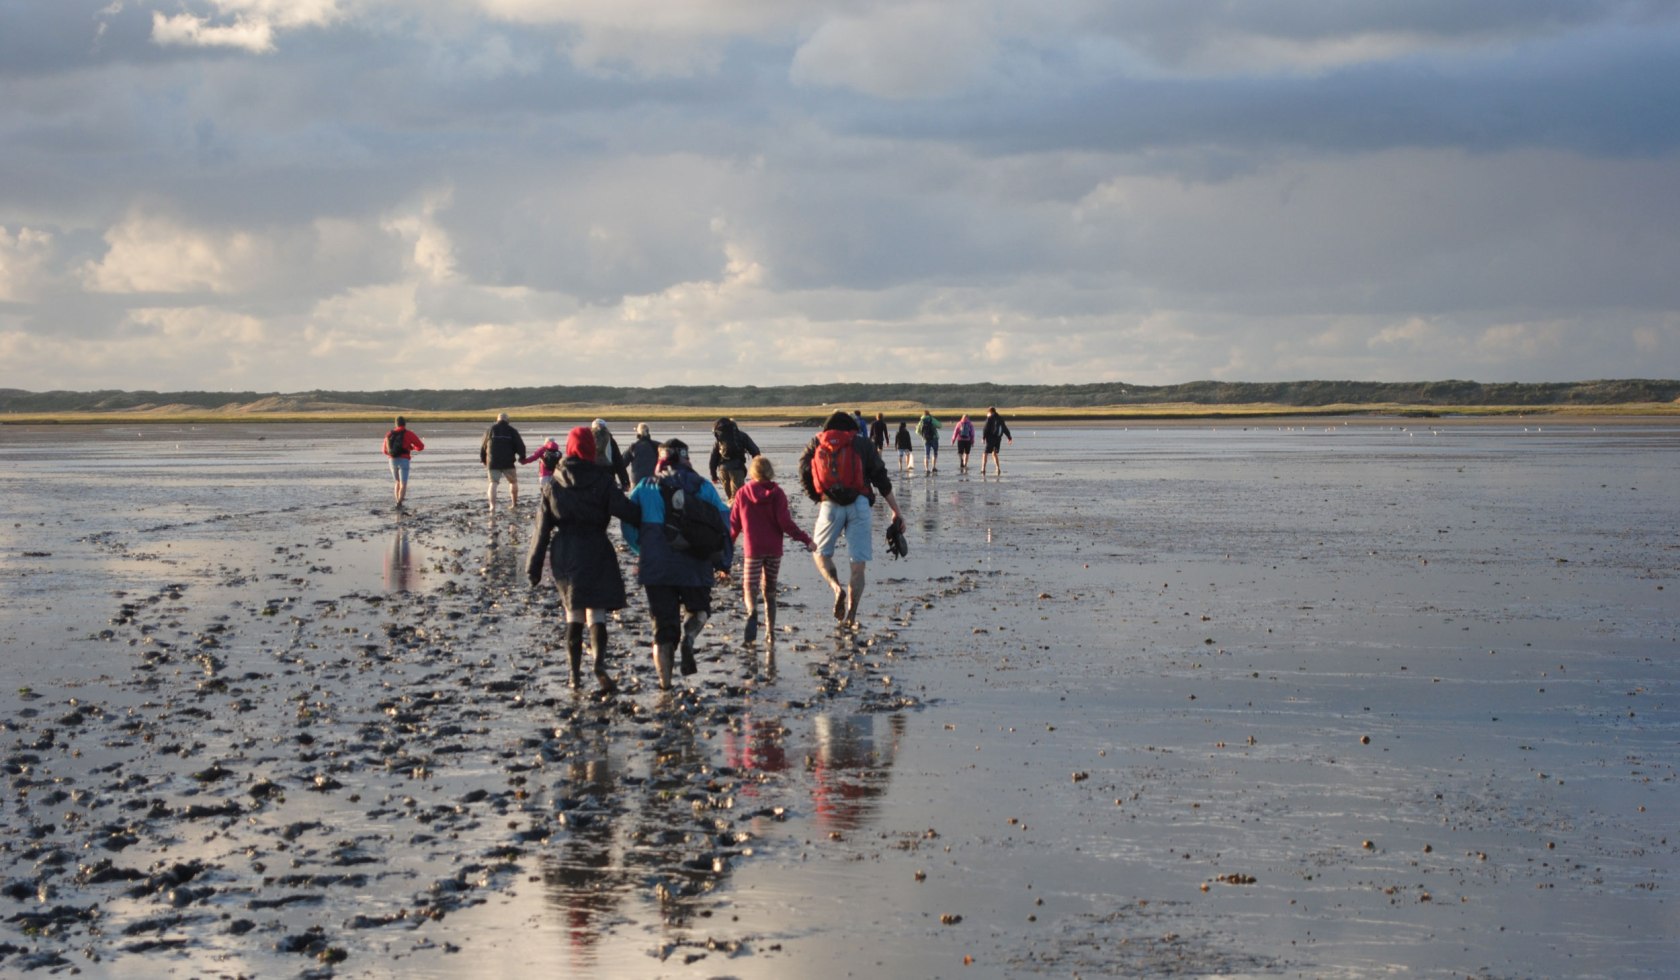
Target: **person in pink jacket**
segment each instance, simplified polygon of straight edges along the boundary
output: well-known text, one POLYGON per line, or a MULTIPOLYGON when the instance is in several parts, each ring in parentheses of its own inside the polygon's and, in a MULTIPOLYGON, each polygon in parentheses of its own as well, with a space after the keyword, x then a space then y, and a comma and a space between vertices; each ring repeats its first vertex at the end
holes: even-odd
POLYGON ((537 463, 540 480, 539 491, 550 483, 564 455, 562 448, 556 439, 551 436, 530 455, 519 460, 524 464, 537 463))
POLYGON ((773 648, 775 637, 777 585, 785 535, 803 543, 808 551, 815 551, 815 541, 792 519, 786 494, 774 481, 774 469, 768 458, 760 454, 753 458, 748 469, 748 481, 737 492, 731 505, 730 520, 732 538, 744 538, 743 597, 749 612, 744 635, 747 642, 754 640, 758 633, 757 592, 764 598, 767 648, 773 648))

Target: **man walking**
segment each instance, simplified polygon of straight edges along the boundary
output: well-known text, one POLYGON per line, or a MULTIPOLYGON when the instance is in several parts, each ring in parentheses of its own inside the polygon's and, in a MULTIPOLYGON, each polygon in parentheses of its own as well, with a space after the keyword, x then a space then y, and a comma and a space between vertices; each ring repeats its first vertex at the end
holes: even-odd
POLYGON ((658 460, 659 446, 651 437, 650 430, 647 422, 637 423, 636 430, 637 437, 627 452, 631 487, 654 475, 658 460))
POLYGON ((389 465, 394 481, 394 492, 395 506, 401 508, 404 504, 410 471, 411 453, 424 451, 424 444, 416 434, 406 428, 406 419, 402 416, 397 416, 394 421, 394 428, 387 433, 383 446, 384 453, 389 459, 389 465))
POLYGON ((856 629, 859 603, 865 584, 867 562, 872 559, 871 509, 877 490, 890 508, 895 526, 902 527, 902 515, 882 458, 866 434, 858 430, 854 418, 839 410, 826 421, 824 428, 806 447, 799 460, 800 482, 808 497, 820 504, 814 537, 817 548, 814 558, 817 568, 835 595, 834 616, 846 628, 856 629), (836 569, 834 554, 840 537, 845 536, 850 561, 849 578, 843 584, 836 569))
POLYGON ((733 419, 725 417, 717 420, 713 428, 714 444, 709 460, 709 469, 712 480, 721 484, 724 501, 731 501, 739 488, 745 484, 747 467, 751 458, 760 455, 759 447, 737 424, 733 419))
POLYGON ((516 429, 509 423, 507 412, 498 413, 496 421, 485 433, 480 448, 480 459, 487 471, 487 496, 490 513, 494 513, 496 509, 496 486, 504 479, 509 483, 512 509, 518 510, 517 464, 528 455, 522 438, 516 429))
POLYGON ((1012 446, 1012 434, 1005 422, 994 406, 989 408, 982 432, 983 449, 982 476, 986 473, 988 460, 995 464, 997 475, 1001 475, 1001 463, 1000 452, 1002 443, 1006 438, 1012 446))
POLYGON ((924 475, 929 475, 937 470, 937 464, 939 449, 939 431, 942 424, 925 408, 924 413, 918 422, 916 429, 924 442, 924 475))

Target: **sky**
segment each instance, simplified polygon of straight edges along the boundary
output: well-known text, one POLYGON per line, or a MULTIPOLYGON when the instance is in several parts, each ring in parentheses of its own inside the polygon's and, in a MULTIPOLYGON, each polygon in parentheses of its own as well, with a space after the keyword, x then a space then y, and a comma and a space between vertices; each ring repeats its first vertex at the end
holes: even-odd
POLYGON ((575 385, 816 384, 839 381, 1171 384, 1198 380, 1547 381, 1680 376, 1680 0, 248 0, 0 0, 0 388, 279 391, 575 385))

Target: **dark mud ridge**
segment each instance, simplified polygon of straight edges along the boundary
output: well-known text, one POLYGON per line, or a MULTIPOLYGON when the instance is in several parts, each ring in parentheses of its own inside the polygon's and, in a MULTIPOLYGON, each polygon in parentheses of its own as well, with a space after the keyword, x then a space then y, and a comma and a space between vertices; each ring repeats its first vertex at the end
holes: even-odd
MULTIPOLYGON (((108 625, 64 654, 109 662, 109 676, 68 693, 23 692, 23 708, 0 722, 5 779, 0 959, 3 972, 74 972, 122 958, 155 958, 161 968, 220 962, 286 974, 331 975, 339 964, 364 971, 420 951, 458 951, 443 920, 520 882, 539 882, 577 908, 599 907, 592 929, 612 930, 618 894, 652 896, 668 923, 691 923, 711 915, 706 899, 778 824, 813 804, 789 784, 804 775, 797 759, 782 769, 718 764, 722 741, 773 748, 788 725, 826 712, 898 714, 921 704, 894 684, 889 666, 909 653, 895 632, 920 611, 977 586, 979 572, 959 573, 891 606, 885 587, 873 594, 879 631, 819 636, 815 614, 784 612, 806 631, 783 633, 775 657, 741 641, 737 585, 719 585, 698 672, 679 691, 658 692, 647 651, 652 635, 638 594, 610 634, 617 693, 567 689, 564 646, 551 585, 533 591, 521 576, 528 527, 509 525, 486 536, 480 507, 465 505, 401 518, 418 554, 430 555, 421 590, 333 592, 330 540, 276 546, 272 568, 195 570, 148 592, 113 595, 108 625)), ((650 950, 655 957, 749 956, 768 952, 739 937, 650 950)))

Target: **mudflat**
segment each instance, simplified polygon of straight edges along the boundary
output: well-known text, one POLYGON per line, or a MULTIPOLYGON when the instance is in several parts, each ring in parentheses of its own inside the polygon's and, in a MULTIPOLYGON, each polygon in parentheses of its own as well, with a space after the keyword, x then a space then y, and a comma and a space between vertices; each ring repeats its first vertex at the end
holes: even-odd
MULTIPOLYGON (((742 642, 738 584, 719 585, 697 675, 671 694, 653 685, 645 607, 636 589, 610 636, 618 693, 569 690, 552 586, 525 582, 537 477, 524 468, 520 511, 488 515, 476 453, 481 424, 422 427, 407 508, 393 510, 377 424, 0 426, 0 758, 9 785, 0 807, 0 968, 9 973, 317 975, 873 976, 1270 975, 1669 976, 1674 966, 1680 617, 1673 501, 1680 499, 1680 424, 1669 420, 1309 420, 1014 427, 1001 477, 960 474, 953 446, 898 479, 911 555, 895 562, 877 540, 858 633, 835 632, 829 595, 797 545, 788 551, 777 649, 742 642)), ((752 427, 808 531, 816 510, 798 494, 793 462, 810 429, 752 427)), ((701 426, 655 429, 705 446, 701 426)), ((564 427, 520 426, 531 446, 564 427)))

